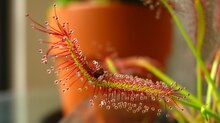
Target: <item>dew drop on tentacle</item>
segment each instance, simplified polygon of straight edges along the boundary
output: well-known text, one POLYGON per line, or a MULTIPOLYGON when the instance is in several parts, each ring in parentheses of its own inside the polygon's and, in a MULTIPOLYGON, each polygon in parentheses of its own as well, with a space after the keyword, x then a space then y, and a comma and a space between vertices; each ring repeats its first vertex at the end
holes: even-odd
POLYGON ((140 106, 142 106, 144 104, 140 102, 139 105, 140 106))
POLYGON ((171 106, 169 106, 169 109, 172 110, 174 108, 171 106))
POLYGON ((101 100, 100 104, 103 105, 105 105, 105 101, 103 100, 101 100))
POLYGON ((148 111, 149 108, 150 107, 145 105, 144 108, 145 109, 147 109, 148 111))
POLYGON ((129 99, 132 101, 134 101, 134 98, 132 97, 129 99))
POLYGON ((160 102, 163 100, 159 97, 157 100, 160 102))
POLYGON ((155 111, 155 108, 153 107, 151 107, 151 111, 155 111))
POLYGON ((91 98, 89 101, 89 103, 93 103, 94 102, 91 98))
POLYGON ((59 47, 59 49, 63 49, 64 48, 61 44, 59 47))
POLYGON ((87 85, 86 87, 85 85, 84 90, 87 91, 88 89, 87 85))
POLYGON ((94 65, 98 65, 98 62, 95 60, 94 60, 92 62, 94 65))
POLYGON ((59 80, 55 80, 54 82, 55 84, 59 84, 59 80))
POLYGON ((66 22, 63 22, 62 27, 65 28, 66 28, 66 22))
POLYGON ((60 19, 56 16, 54 16, 52 17, 56 20, 58 20, 60 19))
POLYGON ((150 111, 148 110, 150 109, 145 109, 146 112, 150 111))
POLYGON ((94 100, 98 98, 97 97, 99 96, 95 95, 93 97, 94 100))
POLYGON ((130 105, 128 108, 129 111, 133 109, 132 108, 130 105))
POLYGON ((54 72, 55 76, 59 76, 59 72, 57 71, 54 72))
POLYGON ((92 84, 92 88, 95 89, 96 87, 95 83, 93 86, 92 84))
POLYGON ((110 110, 110 105, 107 105, 106 108, 108 110, 110 110))
POLYGON ((47 69, 47 73, 50 74, 51 74, 51 69, 47 69))
POLYGON ((154 5, 149 5, 150 10, 154 10, 155 9, 154 5))
POLYGON ((158 109, 158 112, 161 113, 163 111, 160 109, 158 109))
POLYGON ((121 105, 118 106, 120 110, 121 109, 124 107, 121 105))
POLYGON ((44 50, 40 49, 37 51, 42 54, 44 52, 42 51, 44 50))
POLYGON ((158 111, 157 116, 160 116, 162 114, 159 112, 158 111))
POLYGON ((160 5, 160 2, 158 1, 156 1, 155 5, 158 6, 160 5))
POLYGON ((42 60, 41 58, 41 62, 44 64, 47 64, 48 62, 48 60, 44 58, 42 60))
POLYGON ((66 83, 61 84, 64 86, 66 86, 66 83))
POLYGON ((79 77, 81 76, 80 72, 76 72, 76 76, 79 77))
POLYGON ((132 104, 132 107, 136 107, 137 106, 134 102, 134 104, 132 104))
POLYGON ((78 88, 78 91, 81 92, 82 92, 82 88, 78 88))
POLYGON ((155 98, 155 97, 152 96, 151 99, 153 101, 157 100, 155 98))
POLYGON ((70 87, 67 87, 66 90, 69 91, 70 89, 70 87))
POLYGON ((90 103, 90 107, 94 107, 95 104, 94 103, 90 103))
POLYGON ((47 21, 45 21, 45 25, 48 26, 49 24, 49 22, 47 21))
POLYGON ((135 114, 136 112, 136 110, 134 110, 131 112, 135 114))
POLYGON ((102 87, 99 87, 100 92, 102 89, 102 87))
POLYGON ((80 80, 82 83, 84 79, 81 77, 80 80))

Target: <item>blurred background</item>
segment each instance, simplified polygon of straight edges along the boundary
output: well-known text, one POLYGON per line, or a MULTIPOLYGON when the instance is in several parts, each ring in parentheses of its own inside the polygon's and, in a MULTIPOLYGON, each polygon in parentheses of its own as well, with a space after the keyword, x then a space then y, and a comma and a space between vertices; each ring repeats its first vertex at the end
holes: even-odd
MULTIPOLYGON (((39 45, 38 38, 47 39, 47 36, 31 29, 30 23, 25 17, 26 12, 30 13, 35 20, 43 23, 47 18, 48 10, 53 4, 55 0, 1 0, 0 3, 1 8, 0 15, 0 80, 0 123, 41 123, 48 117, 57 112, 57 118, 59 119, 61 115, 60 111, 61 109, 58 91, 53 82, 55 76, 47 74, 46 70, 48 66, 42 64, 40 60, 40 56, 38 53, 39 45)), ((196 84, 191 82, 195 80, 195 69, 194 71, 195 62, 191 53, 182 37, 177 30, 175 26, 173 26, 172 51, 167 62, 166 72, 175 80, 181 82, 185 86, 195 93, 194 85, 196 84)), ((205 44, 205 48, 215 46, 215 42, 205 44)))
POLYGON ((0 63, 0 68, 1 72, 0 79, 0 123, 13 123, 11 122, 19 123, 39 123, 43 121, 46 117, 60 109, 59 101, 59 97, 57 92, 56 87, 53 83, 53 77, 48 75, 46 71, 46 66, 42 65, 40 61, 40 56, 38 53, 39 46, 38 39, 41 38, 47 38, 46 35, 40 34, 42 33, 37 33, 30 28, 31 23, 26 20, 25 13, 30 12, 39 22, 43 22, 46 20, 48 8, 53 4, 54 0, 37 0, 4 0, 0 2, 1 8, 1 14, 0 25, 1 29, 0 36, 0 54, 1 58, 0 63))

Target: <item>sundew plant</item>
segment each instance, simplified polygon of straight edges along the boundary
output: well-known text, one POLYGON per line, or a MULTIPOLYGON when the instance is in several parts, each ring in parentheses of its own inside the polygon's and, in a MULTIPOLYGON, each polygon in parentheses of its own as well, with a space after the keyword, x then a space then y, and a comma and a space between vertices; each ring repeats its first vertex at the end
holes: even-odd
POLYGON ((142 113, 155 112, 159 117, 161 114, 163 109, 168 110, 171 112, 178 122, 220 122, 220 94, 218 90, 218 85, 220 70, 219 60, 220 54, 220 49, 215 54, 212 63, 211 71, 208 70, 206 65, 201 56, 201 51, 204 38, 206 21, 204 11, 206 1, 198 0, 190 0, 194 9, 196 22, 195 25, 196 29, 195 40, 189 35, 176 13, 178 10, 178 4, 181 4, 181 1, 175 0, 143 0, 144 4, 151 9, 156 11, 157 9, 162 7, 166 9, 170 14, 174 23, 175 23, 191 50, 197 62, 197 95, 192 94, 164 73, 147 59, 143 58, 133 59, 129 59, 129 63, 135 67, 140 67, 148 71, 161 80, 162 81, 153 81, 149 78, 144 78, 137 76, 119 73, 116 66, 113 61, 116 59, 109 57, 102 61, 106 63, 100 63, 94 60, 91 62, 85 57, 80 49, 80 41, 78 41, 74 35, 73 29, 69 28, 70 23, 66 22, 59 22, 59 16, 56 12, 56 5, 54 5, 54 14, 53 19, 56 23, 56 27, 51 26, 47 21, 44 25, 37 22, 27 13, 27 17, 33 22, 32 28, 52 36, 56 37, 56 40, 50 41, 41 41, 41 43, 49 45, 48 49, 44 51, 39 48, 39 52, 44 54, 41 60, 46 65, 50 59, 59 63, 52 67, 46 70, 49 74, 53 72, 56 74, 60 74, 62 70, 61 78, 55 80, 55 84, 61 84, 63 88, 62 92, 66 93, 79 82, 82 83, 80 87, 77 87, 78 91, 82 92, 90 88, 93 92, 89 101, 91 106, 97 105, 101 108, 118 110, 119 109, 126 110, 130 113, 142 113), (202 82, 203 78, 207 82, 208 86, 205 101, 202 98, 202 82), (157 102, 159 106, 150 105, 157 102), (171 110, 174 106, 175 110, 171 110), (66 59, 64 60, 58 60, 60 59, 66 59))

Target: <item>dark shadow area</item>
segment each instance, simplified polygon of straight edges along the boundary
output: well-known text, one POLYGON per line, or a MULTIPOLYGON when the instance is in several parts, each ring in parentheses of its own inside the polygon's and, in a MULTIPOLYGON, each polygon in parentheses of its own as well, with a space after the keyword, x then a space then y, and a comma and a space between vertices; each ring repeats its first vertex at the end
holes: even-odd
POLYGON ((6 90, 9 89, 9 56, 9 22, 10 24, 9 18, 10 10, 9 6, 10 0, 1 0, 0 3, 0 91, 6 90))
POLYGON ((56 110, 56 111, 52 113, 45 117, 42 121, 42 123, 57 123, 61 120, 62 116, 62 114, 61 110, 56 110))

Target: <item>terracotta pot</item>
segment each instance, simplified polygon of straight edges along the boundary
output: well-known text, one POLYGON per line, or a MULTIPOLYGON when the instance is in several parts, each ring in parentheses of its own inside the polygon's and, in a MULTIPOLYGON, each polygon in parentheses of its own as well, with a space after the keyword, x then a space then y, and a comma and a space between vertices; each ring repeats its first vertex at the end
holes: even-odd
MULTIPOLYGON (((66 21, 70 22, 70 27, 74 29, 75 32, 74 35, 79 41, 80 46, 83 52, 83 54, 89 58, 94 58, 99 52, 97 45, 93 47, 93 42, 99 45, 105 46, 109 41, 116 50, 120 57, 137 56, 147 56, 158 61, 163 64, 164 64, 169 54, 171 46, 171 40, 172 28, 169 15, 166 11, 163 11, 159 20, 155 18, 156 14, 156 11, 152 11, 145 7, 141 5, 129 4, 106 4, 100 5, 89 3, 80 3, 76 4, 70 4, 67 6, 57 8, 57 13, 61 22, 66 21)), ((88 94, 92 92, 92 89, 82 93, 77 92, 77 86, 75 86, 67 93, 60 93, 64 114, 69 114, 80 102, 86 98, 88 94)), ((49 15, 51 18, 54 14, 53 9, 51 9, 49 15)), ((54 38, 50 38, 50 40, 54 40, 54 38)), ((54 22, 50 22, 54 25, 54 22)))

